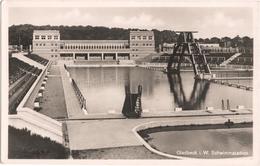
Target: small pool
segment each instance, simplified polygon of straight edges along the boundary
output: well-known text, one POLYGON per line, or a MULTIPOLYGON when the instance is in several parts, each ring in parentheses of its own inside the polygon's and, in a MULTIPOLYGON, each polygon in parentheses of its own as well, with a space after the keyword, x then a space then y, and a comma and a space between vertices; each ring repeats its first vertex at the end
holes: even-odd
POLYGON ((142 131, 138 133, 150 144, 150 146, 159 151, 176 156, 183 157, 196 158, 215 159, 230 158, 247 157, 252 156, 252 124, 235 124, 232 128, 228 128, 224 125, 200 126, 182 126, 159 128, 155 128, 142 131))

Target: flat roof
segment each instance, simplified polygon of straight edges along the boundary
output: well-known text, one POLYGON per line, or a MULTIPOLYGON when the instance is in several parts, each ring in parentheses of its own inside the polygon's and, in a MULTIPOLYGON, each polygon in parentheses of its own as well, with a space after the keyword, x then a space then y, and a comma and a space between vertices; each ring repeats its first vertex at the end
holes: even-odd
POLYGON ((155 33, 152 31, 144 31, 138 30, 140 31, 130 31, 130 35, 133 34, 139 34, 142 35, 140 34, 145 35, 147 34, 148 35, 152 35, 155 33))
POLYGON ((33 33, 38 33, 36 34, 40 33, 38 34, 51 33, 55 33, 59 34, 59 30, 34 30, 33 33))
POLYGON ((116 43, 120 44, 124 43, 122 44, 128 43, 128 40, 60 40, 61 44, 62 42, 65 43, 116 43))

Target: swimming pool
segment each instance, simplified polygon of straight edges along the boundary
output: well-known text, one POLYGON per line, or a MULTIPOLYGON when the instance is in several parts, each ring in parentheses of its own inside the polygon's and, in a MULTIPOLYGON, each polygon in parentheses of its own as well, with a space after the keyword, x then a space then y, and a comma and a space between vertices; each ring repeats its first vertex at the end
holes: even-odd
POLYGON ((246 157, 252 156, 252 123, 242 124, 234 124, 234 126, 230 128, 222 124, 210 125, 188 126, 183 126, 161 127, 153 128, 141 131, 139 133, 148 143, 151 147, 161 152, 175 156, 181 157, 198 158, 214 159, 246 157))
MULTIPOLYGON (((85 97, 87 101, 88 113, 106 113, 111 110, 120 113, 124 104, 125 94, 125 85, 130 85, 132 92, 137 92, 137 86, 141 84, 143 88, 142 99, 142 108, 150 112, 173 111, 175 107, 182 107, 183 110, 189 110, 204 109, 207 107, 222 108, 221 101, 229 99, 231 108, 234 108, 238 105, 243 105, 248 108, 252 108, 252 91, 248 91, 231 87, 216 84, 205 81, 196 81, 192 78, 194 77, 193 72, 181 72, 181 76, 179 77, 173 75, 169 77, 165 74, 159 71, 155 71, 137 67, 80 67, 78 68, 69 68, 70 75, 76 82, 82 93, 85 97)), ((227 76, 237 76, 237 72, 229 72, 227 76)), ((245 84, 250 84, 253 82, 241 81, 245 84)), ((240 71, 241 74, 248 75, 248 73, 240 71)))

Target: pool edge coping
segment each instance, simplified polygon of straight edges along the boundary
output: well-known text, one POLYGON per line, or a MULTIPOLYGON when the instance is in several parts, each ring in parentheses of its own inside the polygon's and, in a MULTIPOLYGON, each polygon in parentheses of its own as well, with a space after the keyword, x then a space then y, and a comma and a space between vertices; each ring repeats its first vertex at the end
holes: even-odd
MULTIPOLYGON (((178 124, 174 125, 161 125, 159 124, 152 127, 146 126, 144 125, 147 125, 156 123, 160 122, 159 123, 163 122, 163 123, 168 122, 170 121, 152 121, 145 123, 135 126, 132 130, 132 131, 136 137, 145 147, 146 148, 153 153, 154 153, 161 156, 173 159, 184 160, 218 160, 222 160, 239 159, 251 159, 254 157, 252 156, 246 157, 242 157, 226 158, 212 159, 202 158, 198 158, 186 157, 174 155, 159 151, 154 148, 141 137, 138 133, 138 131, 143 130, 150 128, 172 126, 178 126, 178 124), (145 128, 142 128, 143 127, 145 128)), ((191 122, 190 120, 179 120, 177 121, 182 121, 191 122)), ((195 123, 193 122, 189 124, 191 125, 195 124, 199 125, 199 123, 195 123)), ((216 124, 218 123, 213 123, 216 124)))

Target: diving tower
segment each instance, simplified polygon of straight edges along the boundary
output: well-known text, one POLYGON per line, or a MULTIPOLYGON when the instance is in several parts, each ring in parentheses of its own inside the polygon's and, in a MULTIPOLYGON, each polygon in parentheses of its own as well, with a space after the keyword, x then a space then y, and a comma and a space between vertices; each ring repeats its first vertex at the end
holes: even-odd
POLYGON ((179 74, 180 72, 181 63, 184 61, 185 57, 189 58, 192 64, 195 77, 193 78, 198 79, 209 79, 213 78, 213 76, 210 69, 205 56, 202 52, 199 46, 199 43, 195 42, 194 38, 193 37, 193 33, 197 33, 197 31, 177 31, 175 32, 180 34, 179 35, 177 42, 174 46, 173 53, 170 57, 166 70, 167 73, 179 74))

